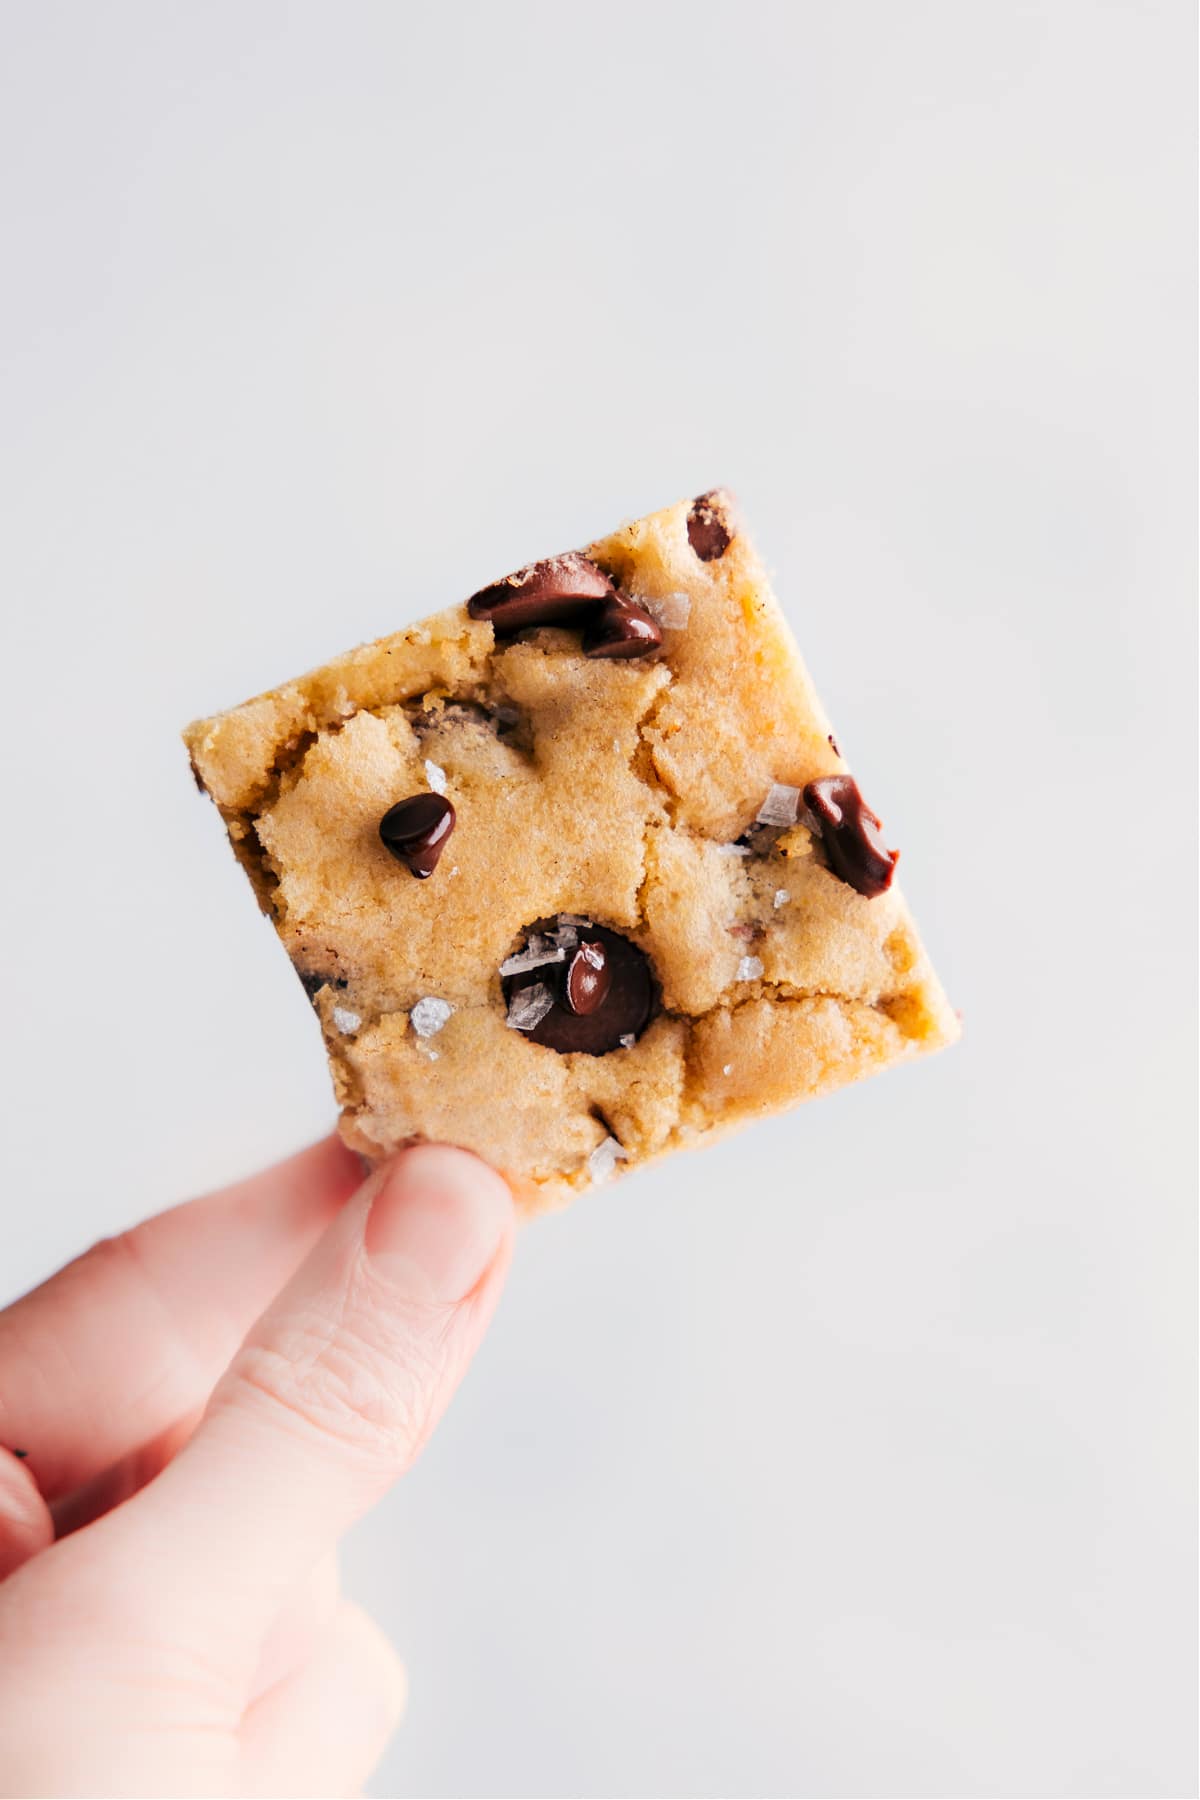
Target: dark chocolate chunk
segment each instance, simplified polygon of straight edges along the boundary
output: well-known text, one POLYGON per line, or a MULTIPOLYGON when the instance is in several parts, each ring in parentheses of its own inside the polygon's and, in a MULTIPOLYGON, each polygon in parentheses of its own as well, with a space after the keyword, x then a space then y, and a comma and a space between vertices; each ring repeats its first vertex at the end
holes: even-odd
POLYGON ((430 792, 423 792, 411 796, 392 806, 380 821, 379 834, 384 845, 395 858, 405 864, 414 876, 423 880, 432 874, 455 826, 455 810, 451 802, 443 796, 430 792))
POLYGON ((732 542, 734 533, 730 526, 723 505, 724 498, 718 489, 698 496, 693 502, 688 517, 687 527, 689 542, 698 559, 708 562, 720 558, 732 542))
MULTIPOLYGON (((562 966, 545 965, 501 979, 506 1004, 523 991, 541 983, 555 988, 554 1004, 535 1026, 522 1034, 538 1045, 563 1053, 601 1055, 621 1047, 622 1039, 639 1036, 659 1009, 659 992, 649 960, 637 946, 615 931, 593 923, 580 943, 601 948, 610 983, 593 1011, 572 1011, 566 989, 580 952, 572 953, 561 980, 562 966)), ((532 930, 548 928, 543 923, 532 930)))
POLYGON ((509 636, 526 627, 579 620, 603 601, 616 597, 612 582, 597 565, 579 553, 573 552, 532 564, 477 592, 466 603, 471 618, 491 620, 498 636, 509 636))
POLYGON ((834 775, 808 783, 803 790, 803 800, 816 822, 832 872, 867 898, 878 896, 890 886, 899 852, 888 850, 882 840, 880 820, 866 804, 852 776, 834 775))
POLYGON ((588 623, 583 639, 583 652, 590 658, 626 659, 644 656, 662 643, 662 631, 650 613, 636 603, 615 595, 604 604, 588 623))
POLYGON ((570 1012, 581 1017, 594 1013, 604 1002, 610 990, 612 977, 603 943, 597 939, 581 941, 578 948, 568 961, 563 982, 563 994, 570 1012))

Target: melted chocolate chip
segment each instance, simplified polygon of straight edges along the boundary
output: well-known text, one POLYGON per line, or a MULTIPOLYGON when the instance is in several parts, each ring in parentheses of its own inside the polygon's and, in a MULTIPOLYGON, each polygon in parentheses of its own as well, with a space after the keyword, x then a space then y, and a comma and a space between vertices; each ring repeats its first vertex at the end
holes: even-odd
POLYGON ((616 597, 612 582, 595 563, 578 553, 573 552, 532 564, 477 592, 466 603, 471 618, 491 620, 498 636, 510 636, 526 627, 579 620, 601 603, 616 597))
POLYGON ((565 967, 550 965, 527 970, 502 980, 506 1004, 525 989, 543 982, 555 989, 554 1005, 525 1036, 538 1045, 563 1053, 601 1055, 620 1047, 622 1038, 638 1037, 658 1010, 658 991, 649 960, 639 948, 623 936, 603 926, 591 925, 565 967), (585 945, 601 949, 609 982, 591 1011, 572 1011, 566 989, 585 945))
POLYGON ((590 658, 626 659, 644 656, 662 643, 662 631, 650 613, 636 603, 621 597, 615 596, 604 604, 589 622, 583 638, 583 652, 590 658))
POLYGON ((596 1012, 606 999, 611 987, 612 975, 603 943, 596 939, 582 941, 567 964, 563 984, 563 995, 570 1013, 584 1017, 596 1012))
POLYGON ((687 527, 689 542, 698 559, 708 562, 720 558, 732 542, 734 533, 729 524, 724 509, 722 494, 716 489, 697 497, 693 502, 688 517, 687 527))
POLYGON ((888 850, 882 840, 880 820, 866 804, 854 779, 848 775, 832 775, 807 784, 803 791, 803 801, 815 819, 832 872, 867 898, 878 896, 890 886, 899 852, 888 850))
POLYGON ((448 799, 435 793, 423 792, 409 797, 392 806, 380 821, 379 834, 384 845, 395 858, 404 863, 415 877, 423 880, 432 874, 455 826, 455 809, 448 799))

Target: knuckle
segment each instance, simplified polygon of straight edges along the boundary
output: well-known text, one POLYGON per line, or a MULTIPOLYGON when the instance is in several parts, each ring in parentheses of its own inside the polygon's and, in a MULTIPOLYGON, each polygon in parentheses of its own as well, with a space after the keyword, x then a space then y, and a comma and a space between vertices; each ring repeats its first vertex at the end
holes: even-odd
POLYGON ((269 1341, 248 1341, 232 1364, 223 1401, 254 1406, 287 1432, 331 1444, 371 1462, 404 1467, 414 1459, 430 1429, 435 1399, 442 1382, 448 1356, 442 1339, 411 1335, 397 1341, 342 1317, 335 1325, 310 1314, 298 1314, 275 1324, 269 1341))
POLYGON ((147 1221, 95 1241, 74 1266, 92 1270, 98 1268, 114 1272, 118 1279, 128 1281, 157 1293, 157 1289, 152 1270, 152 1259, 147 1256, 146 1241, 147 1221))
POLYGON ((83 1282, 97 1281, 97 1292, 118 1292, 126 1305, 150 1312, 156 1326, 160 1328, 163 1351, 153 1378, 153 1386, 168 1386, 182 1396, 192 1390, 197 1373, 205 1374, 208 1362, 199 1354, 187 1313, 172 1306, 146 1248, 146 1222, 95 1242, 65 1273, 83 1282))
POLYGON ((146 1269, 135 1226, 97 1240, 63 1272, 66 1277, 76 1281, 100 1280, 106 1283, 111 1282, 126 1288, 140 1288, 146 1283, 146 1269))

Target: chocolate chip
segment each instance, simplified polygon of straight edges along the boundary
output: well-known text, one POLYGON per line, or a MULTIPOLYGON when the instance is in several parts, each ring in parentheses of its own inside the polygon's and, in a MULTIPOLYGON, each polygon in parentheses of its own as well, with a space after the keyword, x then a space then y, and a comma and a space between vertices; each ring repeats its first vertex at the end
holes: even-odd
POLYGON ((832 872, 867 898, 878 896, 890 886, 899 852, 888 850, 882 841, 880 820, 866 804, 854 779, 848 775, 832 775, 807 784, 803 791, 804 802, 815 819, 832 872))
POLYGON ((498 636, 508 636, 531 626, 578 620, 599 604, 616 596, 611 581, 597 565, 579 553, 570 553, 534 563, 475 593, 466 604, 471 618, 491 620, 498 636))
POLYGON ((455 826, 455 808, 448 799, 435 793, 423 792, 411 796, 392 806, 380 821, 379 834, 384 845, 395 858, 405 864, 414 876, 423 880, 432 874, 455 826))
POLYGON ((611 988, 612 976, 604 946, 599 940, 583 940, 568 963, 563 982, 563 992, 566 1003, 571 1013, 582 1017, 594 1013, 604 1002, 611 988))
POLYGON ((732 542, 734 533, 730 527, 724 510, 723 497, 719 491, 713 490, 697 497, 693 502, 688 517, 687 527, 689 542, 698 559, 708 562, 720 558, 732 542))
POLYGON ((583 652, 590 658, 626 659, 644 656, 662 643, 662 630, 649 612, 632 601, 616 596, 604 603, 588 624, 583 639, 583 652))
MULTIPOLYGON (((636 1040, 659 1008, 658 989, 649 960, 639 948, 622 935, 603 926, 591 925, 565 968, 561 987, 556 981, 554 1003, 531 1029, 521 1033, 533 1042, 561 1053, 603 1054, 623 1046, 622 1040, 636 1040), (602 949, 609 984, 591 1011, 572 1010, 568 985, 585 946, 602 949)), ((538 983, 548 983, 559 972, 555 967, 539 966, 502 979, 506 1004, 511 1006, 513 996, 538 983)), ((532 930, 547 931, 554 929, 554 922, 535 925, 532 930)))

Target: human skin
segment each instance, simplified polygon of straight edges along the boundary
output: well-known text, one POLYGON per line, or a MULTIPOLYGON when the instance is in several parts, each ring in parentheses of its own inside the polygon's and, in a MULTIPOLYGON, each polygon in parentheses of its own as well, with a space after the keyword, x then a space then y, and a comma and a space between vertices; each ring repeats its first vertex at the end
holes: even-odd
POLYGON ((393 1649, 366 1613, 339 1595, 335 1550, 341 1536, 413 1463, 476 1351, 498 1298, 512 1251, 513 1209, 505 1182, 468 1153, 436 1145, 407 1149, 364 1182, 358 1160, 331 1138, 247 1182, 163 1213, 88 1252, 0 1315, 0 1792, 9 1796, 354 1794, 369 1775, 404 1709, 405 1673, 393 1649))

